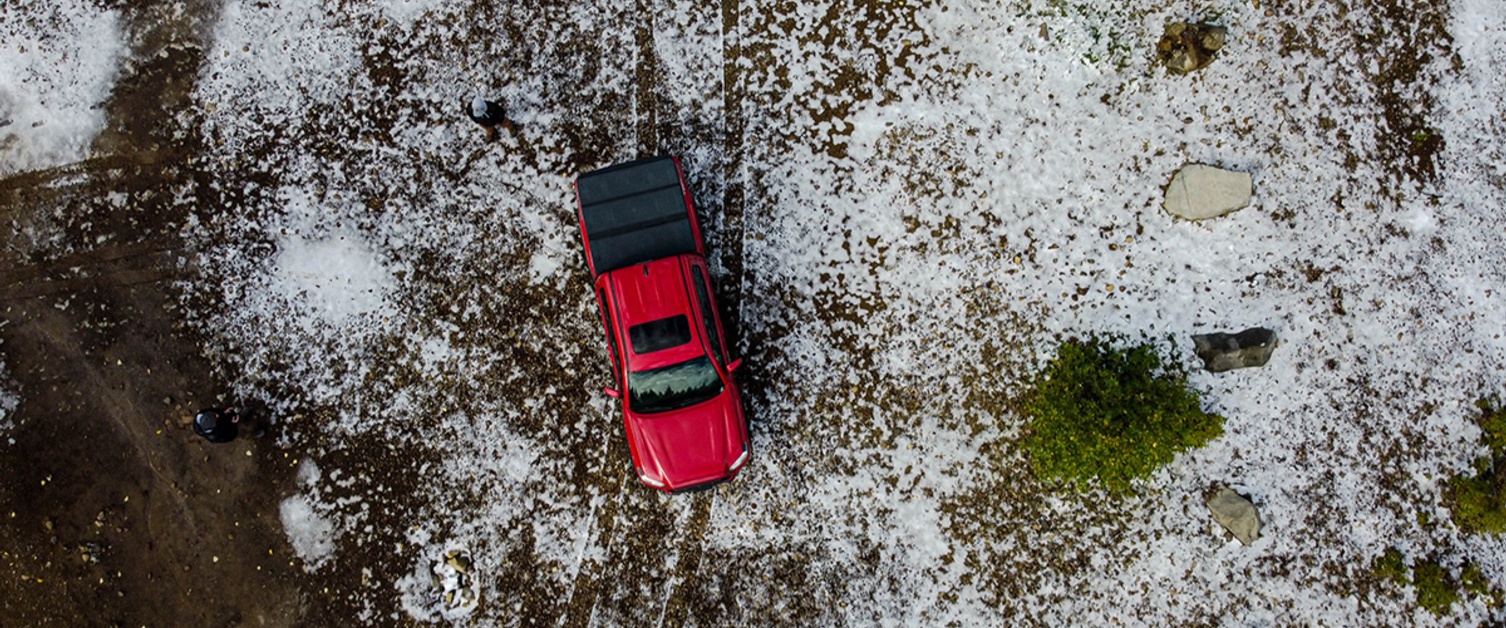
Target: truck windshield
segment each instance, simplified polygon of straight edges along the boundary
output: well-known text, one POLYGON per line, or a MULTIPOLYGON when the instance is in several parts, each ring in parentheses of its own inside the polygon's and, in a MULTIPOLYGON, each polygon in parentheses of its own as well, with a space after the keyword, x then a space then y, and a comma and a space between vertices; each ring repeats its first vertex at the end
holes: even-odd
POLYGON ((639 413, 662 413, 687 407, 712 398, 722 392, 723 385, 709 358, 703 355, 671 366, 629 373, 628 387, 630 408, 639 413))

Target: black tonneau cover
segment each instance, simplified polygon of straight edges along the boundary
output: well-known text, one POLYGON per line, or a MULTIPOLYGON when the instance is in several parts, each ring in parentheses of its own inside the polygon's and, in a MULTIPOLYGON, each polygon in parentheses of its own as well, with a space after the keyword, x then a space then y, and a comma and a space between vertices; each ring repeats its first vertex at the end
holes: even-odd
POLYGON ((672 157, 664 156, 630 162, 587 173, 576 180, 586 240, 590 243, 593 267, 598 274, 648 261, 697 251, 697 245, 678 171, 672 157))

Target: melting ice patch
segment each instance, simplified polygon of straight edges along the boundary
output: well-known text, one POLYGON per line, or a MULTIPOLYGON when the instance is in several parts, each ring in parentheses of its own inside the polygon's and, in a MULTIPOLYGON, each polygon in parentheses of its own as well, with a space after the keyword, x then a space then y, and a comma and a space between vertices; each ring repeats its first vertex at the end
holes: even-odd
POLYGON ((322 474, 312 461, 306 460, 301 463, 299 471, 299 483, 305 492, 298 493, 283 501, 280 510, 281 520, 294 551, 310 571, 319 567, 333 555, 338 532, 326 506, 320 504, 317 485, 322 474))
MULTIPOLYGON (((19 404, 19 398, 8 390, 0 387, 0 436, 6 436, 15 426, 12 416, 15 409, 19 404)), ((6 366, 4 361, 0 361, 0 383, 4 383, 6 379, 6 366)), ((14 441, 7 439, 8 444, 14 444, 14 441)))
POLYGON ((334 552, 335 529, 332 522, 319 514, 307 496, 301 494, 297 494, 284 500, 281 506, 281 519, 290 542, 296 554, 310 569, 316 568, 325 562, 334 552))
POLYGON ((0 54, 0 178, 18 172, 54 167, 81 159, 106 122, 105 112, 98 106, 111 94, 125 49, 118 11, 97 9, 92 3, 64 2, 6 3, 0 6, 0 54))
POLYGON ((291 545, 307 571, 313 572, 327 563, 335 553, 340 539, 369 517, 369 508, 364 498, 358 495, 342 496, 349 494, 358 478, 347 474, 342 481, 342 471, 336 469, 326 476, 314 462, 305 458, 300 464, 298 478, 300 491, 283 501, 280 508, 280 517, 291 545))
POLYGON ((271 288, 287 302, 303 304, 300 322, 305 330, 310 331, 322 325, 340 327, 363 318, 375 318, 386 313, 385 294, 395 283, 378 256, 358 234, 350 232, 336 232, 323 237, 291 237, 284 241, 274 261, 271 288))
MULTIPOLYGON (((250 214, 226 233, 190 229, 190 239, 205 243, 196 264, 205 277, 216 277, 210 287, 194 290, 216 292, 221 302, 190 312, 220 333, 229 333, 246 340, 227 350, 223 360, 239 364, 249 381, 265 378, 290 378, 305 383, 307 399, 331 400, 365 383, 374 362, 363 357, 392 338, 391 331, 402 328, 409 316, 400 307, 399 278, 412 272, 411 265, 393 257, 393 240, 371 226, 366 207, 347 191, 288 185, 259 198, 250 214), (288 358, 293 355, 316 356, 315 360, 288 358)), ((362 428, 367 424, 358 422, 349 427, 362 428)))

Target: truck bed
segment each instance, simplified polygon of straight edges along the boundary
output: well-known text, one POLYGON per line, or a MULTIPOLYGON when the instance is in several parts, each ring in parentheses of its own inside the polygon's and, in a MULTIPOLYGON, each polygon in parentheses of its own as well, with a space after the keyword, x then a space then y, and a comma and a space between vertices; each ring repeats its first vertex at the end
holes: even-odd
POLYGON ((588 242, 593 271, 598 274, 652 260, 699 251, 698 242, 692 222, 693 210, 688 204, 676 163, 672 157, 665 156, 634 161, 591 172, 578 177, 576 184, 584 238, 588 242))

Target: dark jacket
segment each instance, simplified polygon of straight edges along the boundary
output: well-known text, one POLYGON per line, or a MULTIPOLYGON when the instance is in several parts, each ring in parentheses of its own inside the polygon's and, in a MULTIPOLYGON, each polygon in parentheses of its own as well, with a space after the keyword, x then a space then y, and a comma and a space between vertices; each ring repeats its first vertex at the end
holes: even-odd
POLYGON ((235 440, 238 435, 238 417, 233 408, 224 408, 222 409, 207 409, 199 411, 195 416, 193 422, 193 428, 196 433, 212 443, 223 443, 235 440))
POLYGON ((507 120, 504 108, 499 104, 489 101, 485 101, 486 107, 484 115, 478 117, 473 112, 470 101, 463 101, 462 104, 467 115, 478 124, 485 126, 496 126, 501 124, 507 120))

